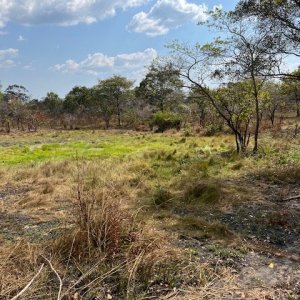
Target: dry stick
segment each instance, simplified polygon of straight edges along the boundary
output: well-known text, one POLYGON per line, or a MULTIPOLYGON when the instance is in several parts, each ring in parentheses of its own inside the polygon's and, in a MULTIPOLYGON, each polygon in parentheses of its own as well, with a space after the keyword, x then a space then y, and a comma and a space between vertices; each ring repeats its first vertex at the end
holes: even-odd
POLYGON ((44 268, 44 264, 42 264, 39 270, 33 277, 27 285, 15 296, 10 300, 15 300, 19 298, 20 296, 26 292, 26 291, 31 285, 34 281, 39 275, 43 269, 44 268))
MULTIPOLYGON (((77 285, 84 279, 95 271, 100 264, 101 263, 102 263, 104 259, 101 260, 95 264, 92 268, 85 273, 84 273, 81 271, 83 274, 74 284, 67 289, 63 295, 64 296, 68 294, 71 290, 73 288, 77 285)), ((77 268, 79 269, 78 266, 77 268)))
POLYGON ((134 293, 134 286, 135 284, 133 282, 133 286, 130 290, 130 285, 132 278, 134 281, 134 277, 137 269, 139 265, 142 260, 145 253, 145 251, 142 251, 138 256, 135 261, 132 268, 131 267, 130 273, 128 278, 127 287, 127 298, 128 300, 130 298, 130 294, 133 290, 134 293))
POLYGON ((61 298, 61 294, 63 286, 63 283, 61 278, 58 273, 54 268, 50 260, 49 261, 46 257, 42 256, 48 263, 50 267, 57 277, 58 279, 60 284, 58 293, 57 300, 60 300, 61 298))
POLYGON ((78 230, 74 235, 71 247, 69 254, 67 263, 63 278, 62 280, 64 280, 66 276, 68 269, 71 258, 71 257, 73 250, 74 245, 76 237, 78 233, 78 230))
POLYGON ((105 279, 114 274, 118 271, 122 269, 126 264, 126 261, 124 261, 117 266, 112 269, 106 273, 98 277, 85 285, 81 287, 81 291, 82 290, 86 289, 87 290, 84 294, 83 296, 87 293, 89 289, 93 287, 96 283, 99 284, 99 283, 104 281, 105 279))
POLYGON ((295 196, 281 200, 284 202, 295 200, 296 200, 300 199, 300 195, 296 195, 298 196, 295 196))

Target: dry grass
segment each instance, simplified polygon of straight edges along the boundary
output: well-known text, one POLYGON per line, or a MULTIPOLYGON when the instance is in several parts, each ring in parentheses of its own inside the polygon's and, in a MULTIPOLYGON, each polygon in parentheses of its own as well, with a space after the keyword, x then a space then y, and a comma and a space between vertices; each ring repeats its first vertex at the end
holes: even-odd
MULTIPOLYGON (((239 299, 244 296, 253 299, 275 294, 268 290, 247 291, 227 267, 211 265, 209 261, 204 262, 179 240, 180 235, 202 239, 209 243, 218 240, 225 242, 242 241, 221 222, 207 219, 198 213, 205 211, 232 209, 233 204, 248 200, 254 201, 256 194, 235 187, 237 177, 262 169, 270 172, 260 174, 266 181, 295 182, 298 178, 298 165, 273 166, 274 161, 265 154, 260 157, 236 157, 228 147, 231 142, 230 137, 205 138, 184 137, 167 135, 164 147, 160 146, 140 152, 133 156, 87 160, 79 158, 45 161, 2 167, 0 171, 1 178, 0 217, 8 215, 16 218, 16 222, 6 223, 0 239, 0 299, 11 299, 21 291, 35 278, 19 299, 109 299, 110 295, 115 299, 239 299)), ((159 143, 164 137, 131 135, 135 143, 159 143)), ((278 152, 272 144, 269 150, 275 162, 282 160, 280 152, 288 145, 280 146, 278 152)), ((270 222, 284 223, 285 215, 270 215, 270 222)), ((59 134, 50 138, 61 139, 59 134)), ((92 134, 85 133, 90 140, 92 134)))
POLYGON ((185 255, 179 250, 175 250, 164 233, 153 229, 140 218, 138 211, 132 214, 132 207, 137 204, 133 202, 143 184, 141 174, 145 173, 146 168, 134 167, 131 162, 127 165, 137 173, 124 174, 123 169, 127 163, 117 166, 111 162, 96 165, 88 164, 84 161, 78 161, 68 165, 69 171, 65 173, 63 184, 59 184, 58 177, 62 174, 56 163, 27 168, 22 184, 35 182, 30 191, 25 191, 23 197, 17 204, 15 208, 10 208, 10 213, 21 208, 24 212, 30 210, 32 216, 37 215, 44 209, 51 214, 38 217, 44 221, 62 217, 61 221, 64 228, 55 240, 38 244, 26 242, 20 242, 15 246, 9 246, 1 247, 1 260, 0 271, 2 275, 0 281, 0 291, 1 299, 10 299, 24 289, 37 273, 38 275, 19 299, 38 298, 38 299, 64 297, 71 299, 80 294, 83 299, 96 296, 105 297, 110 292, 127 299, 140 295, 146 295, 161 293, 158 287, 162 284, 166 285, 166 293, 179 283, 184 284, 182 269, 183 265, 188 270, 193 264, 183 259, 185 255), (66 191, 64 209, 58 201, 54 201, 62 191, 66 191), (43 269, 38 273, 43 263, 43 269))

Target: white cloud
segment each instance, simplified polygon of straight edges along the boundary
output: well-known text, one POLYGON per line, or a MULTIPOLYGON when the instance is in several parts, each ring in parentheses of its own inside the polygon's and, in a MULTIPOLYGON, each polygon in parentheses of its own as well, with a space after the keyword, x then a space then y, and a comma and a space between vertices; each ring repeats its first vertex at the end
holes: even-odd
POLYGON ((17 49, 12 48, 8 48, 8 49, 1 50, 0 48, 0 60, 2 60, 8 57, 14 57, 18 56, 19 50, 17 49))
POLYGON ((18 41, 20 41, 21 42, 27 40, 21 35, 18 36, 18 41))
POLYGON ((75 25, 79 23, 84 23, 89 24, 115 15, 117 9, 125 9, 142 5, 149 0, 41 0, 0 0, 0 28, 5 26, 7 22, 11 21, 17 23, 25 25, 56 24, 54 25, 75 25))
POLYGON ((29 71, 33 71, 34 69, 35 68, 31 65, 24 65, 23 68, 24 70, 29 71))
POLYGON ((17 49, 11 48, 7 48, 9 49, 5 49, 1 50, 0 48, 0 69, 6 68, 10 68, 15 66, 16 64, 14 60, 14 58, 18 56, 19 50, 17 49))
POLYGON ((168 33, 170 29, 178 27, 187 22, 192 21, 196 23, 200 21, 205 21, 208 17, 208 7, 204 4, 199 4, 191 3, 186 0, 158 0, 152 7, 149 12, 140 12, 134 15, 128 27, 129 30, 139 33, 144 33, 149 36, 154 36, 163 35, 168 33))
POLYGON ((158 55, 156 50, 152 48, 148 48, 142 52, 137 52, 121 54, 114 56, 108 56, 102 53, 89 54, 86 59, 79 62, 77 62, 74 60, 68 60, 62 64, 58 64, 51 68, 53 70, 65 73, 86 73, 98 76, 119 73, 117 74, 122 74, 132 78, 139 77, 142 72, 143 74, 144 67, 149 65, 158 55))

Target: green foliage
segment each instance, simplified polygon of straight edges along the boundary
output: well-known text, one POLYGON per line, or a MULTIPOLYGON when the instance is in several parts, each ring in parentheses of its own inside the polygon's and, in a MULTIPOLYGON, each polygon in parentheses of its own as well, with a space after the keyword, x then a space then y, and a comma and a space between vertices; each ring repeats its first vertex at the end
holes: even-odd
POLYGON ((5 95, 6 101, 17 100, 24 103, 29 101, 30 99, 29 91, 23 86, 22 85, 12 84, 14 85, 9 85, 5 91, 5 95))
POLYGON ((42 103, 50 113, 55 114, 57 114, 61 112, 63 103, 59 96, 56 93, 52 92, 48 92, 46 96, 43 100, 42 103))
POLYGON ((270 53, 281 53, 285 54, 290 53, 299 56, 299 37, 300 29, 299 25, 300 13, 300 5, 299 1, 291 0, 278 0, 274 1, 268 0, 240 0, 237 5, 233 15, 237 18, 243 18, 247 19, 250 17, 255 17, 250 20, 256 20, 257 26, 257 31, 266 35, 268 39, 268 43, 265 45, 268 49, 270 53))
POLYGON ((163 132, 169 129, 175 129, 179 130, 181 125, 181 117, 176 114, 169 112, 158 112, 154 114, 150 122, 150 127, 152 128, 157 127, 157 132, 163 132))
POLYGON ((85 87, 81 86, 76 86, 67 94, 63 103, 63 107, 66 112, 72 113, 79 112, 79 110, 84 110, 87 106, 88 108, 89 94, 89 89, 85 87))
POLYGON ((282 94, 286 95, 288 99, 289 100, 294 102, 296 107, 297 117, 300 117, 300 80, 294 77, 295 76, 296 76, 300 77, 300 67, 298 67, 298 69, 291 73, 291 77, 288 77, 283 79, 283 83, 281 86, 281 90, 282 94))
POLYGON ((180 94, 180 91, 182 86, 182 82, 180 79, 179 70, 175 68, 173 64, 169 63, 164 64, 164 63, 153 62, 149 68, 149 70, 145 78, 141 82, 139 86, 136 91, 136 95, 139 97, 144 97, 148 103, 161 111, 165 110, 167 106, 173 105, 175 101, 173 100, 176 98, 176 94, 180 94))
POLYGON ((209 251, 213 253, 223 259, 229 259, 242 258, 245 256, 246 252, 244 249, 238 249, 226 247, 222 245, 217 245, 213 244, 208 246, 209 251))
POLYGON ((130 94, 130 91, 133 85, 133 82, 124 77, 116 75, 112 77, 98 82, 97 88, 103 96, 101 97, 102 103, 102 108, 100 109, 111 112, 111 105, 109 101, 113 104, 115 111, 117 115, 118 123, 119 127, 121 124, 121 113, 123 109, 124 105, 130 94))
POLYGON ((222 128, 223 127, 219 124, 213 123, 208 124, 205 128, 205 135, 208 136, 213 136, 220 132, 221 132, 222 128))
POLYGON ((2 90, 2 87, 0 83, 0 103, 3 101, 4 97, 2 90))

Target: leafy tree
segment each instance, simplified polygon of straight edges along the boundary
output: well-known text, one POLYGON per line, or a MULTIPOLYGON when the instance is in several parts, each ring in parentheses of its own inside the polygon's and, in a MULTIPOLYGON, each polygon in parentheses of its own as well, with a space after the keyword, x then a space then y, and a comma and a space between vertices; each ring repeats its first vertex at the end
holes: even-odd
POLYGON ((8 104, 5 100, 4 102, 4 95, 2 91, 2 86, 0 83, 0 122, 1 126, 5 126, 6 130, 6 132, 10 133, 10 125, 7 118, 8 118, 8 104))
MULTIPOLYGON (((180 79, 180 75, 179 70, 175 68, 171 62, 163 63, 156 61, 150 65, 148 72, 145 77, 141 82, 137 91, 137 95, 145 98, 149 104, 157 108, 163 112, 166 108, 166 102, 168 101, 168 97, 170 98, 174 98, 175 93, 179 94, 182 86, 182 82, 180 79)), ((174 99, 169 99, 169 102, 174 104, 174 99)))
POLYGON ((282 88, 281 84, 278 83, 273 81, 268 81, 265 85, 263 89, 265 101, 263 105, 268 118, 271 122, 273 126, 275 122, 275 117, 278 110, 284 106, 284 96, 282 92, 282 88))
POLYGON ((129 80, 125 77, 114 75, 113 77, 103 80, 98 83, 99 88, 103 94, 105 99, 105 97, 110 100, 114 104, 117 117, 118 126, 121 126, 121 112, 128 96, 133 85, 133 82, 129 80))
POLYGON ((0 122, 2 126, 5 126, 5 129, 8 134, 10 132, 10 128, 9 111, 8 103, 5 101, 0 101, 0 122))
POLYGON ((6 123, 7 131, 8 133, 10 130, 10 121, 16 122, 18 129, 24 130, 24 122, 28 116, 28 112, 27 105, 30 100, 30 95, 28 90, 24 86, 15 84, 8 86, 4 93, 4 102, 7 103, 2 106, 5 111, 6 115, 4 118, 6 123))
POLYGON ((5 91, 4 94, 5 100, 8 102, 13 100, 17 100, 22 102, 25 103, 29 101, 30 99, 29 91, 24 87, 25 86, 15 84, 13 85, 9 85, 5 91))
POLYGON ((252 87, 250 81, 243 81, 245 82, 230 83, 225 87, 221 87, 213 91, 214 96, 216 100, 216 104, 220 110, 229 122, 235 136, 237 152, 241 151, 245 152, 248 146, 250 139, 250 131, 252 124, 253 117, 255 114, 255 109, 252 103, 253 102, 252 95, 252 87))
POLYGON ((188 97, 188 102, 196 105, 196 110, 199 120, 199 126, 201 127, 205 127, 206 121, 207 116, 212 108, 210 104, 207 100, 206 97, 197 86, 193 85, 192 84, 188 97))
POLYGON ((4 95, 2 91, 2 86, 0 83, 0 103, 3 101, 4 97, 4 95))
MULTIPOLYGON (((251 96, 252 102, 248 103, 248 96, 246 99, 251 110, 254 109, 255 125, 253 129, 254 139, 253 153, 258 152, 258 141, 260 124, 261 108, 261 91, 267 76, 277 68, 281 62, 280 57, 268 53, 265 48, 268 38, 265 34, 256 34, 250 24, 247 20, 234 18, 231 14, 222 12, 218 10, 212 13, 212 19, 207 25, 224 33, 226 40, 216 39, 214 42, 203 45, 197 44, 193 47, 180 44, 176 42, 170 45, 173 55, 173 62, 177 63, 179 69, 182 76, 194 86, 196 86, 210 104, 215 108, 217 112, 226 122, 235 135, 239 135, 236 131, 235 121, 223 111, 227 109, 228 98, 230 94, 223 98, 221 94, 217 98, 210 86, 214 85, 217 89, 235 82, 245 81, 251 89, 247 94, 251 96)), ((245 151, 244 146, 248 145, 241 140, 241 150, 245 151)), ((238 100, 243 102, 243 97, 238 100)), ((233 100, 237 100, 234 95, 233 100)))
MULTIPOLYGON (((285 37, 289 43, 294 43, 299 45, 300 41, 300 2, 297 0, 240 0, 236 7, 235 13, 240 16, 256 16, 260 22, 261 30, 263 26, 276 32, 277 36, 285 37)), ((299 52, 294 54, 300 55, 299 52)))
POLYGON ((61 98, 56 93, 52 92, 48 92, 46 96, 42 101, 42 103, 48 112, 52 115, 56 115, 60 113, 62 109, 62 106, 63 102, 61 98))
MULTIPOLYGON (((88 107, 89 95, 89 90, 87 87, 81 86, 76 86, 67 94, 63 103, 63 110, 71 114, 78 113, 84 110, 88 107)), ((52 98, 56 96, 52 95, 51 95, 52 98)))
POLYGON ((107 94, 106 91, 101 84, 99 84, 94 86, 91 90, 91 108, 96 115, 100 115, 101 117, 105 123, 105 128, 108 129, 110 125, 110 121, 112 117, 115 112, 115 107, 114 103, 107 94))
MULTIPOLYGON (((240 0, 233 14, 237 18, 247 19, 251 22, 257 25, 255 29, 261 36, 263 34, 267 37, 265 45, 266 51, 275 55, 282 53, 294 55, 300 58, 300 1, 296 0, 240 0)), ((296 78, 300 80, 299 74, 286 74, 285 72, 278 70, 276 76, 287 76, 296 78)))
MULTIPOLYGON (((296 80, 292 77, 288 77, 290 78, 284 78, 283 81, 282 89, 284 94, 288 96, 288 98, 294 102, 296 107, 296 116, 299 117, 300 117, 300 81, 298 80, 296 80)), ((292 72, 292 75, 295 75, 300 77, 300 66, 296 71, 292 72)))

